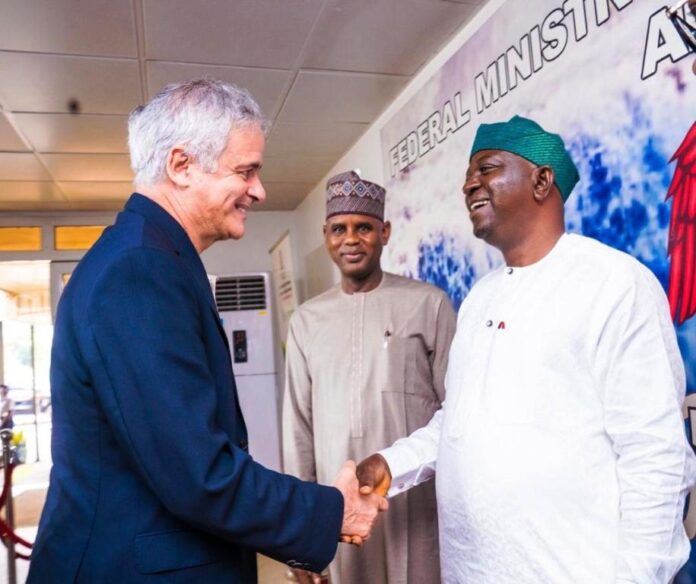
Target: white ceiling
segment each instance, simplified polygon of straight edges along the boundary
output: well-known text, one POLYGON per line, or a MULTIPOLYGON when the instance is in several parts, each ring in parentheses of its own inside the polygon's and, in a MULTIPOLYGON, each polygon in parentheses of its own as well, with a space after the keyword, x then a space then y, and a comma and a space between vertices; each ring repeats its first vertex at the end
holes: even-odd
POLYGON ((261 210, 292 210, 416 73, 487 0, 188 0, 0 0, 0 211, 118 210, 131 191, 131 178, 126 145, 127 112, 156 93, 165 84, 208 74, 249 88, 272 123, 262 175, 269 197, 261 210), (79 100, 80 114, 69 114, 68 101, 79 100))

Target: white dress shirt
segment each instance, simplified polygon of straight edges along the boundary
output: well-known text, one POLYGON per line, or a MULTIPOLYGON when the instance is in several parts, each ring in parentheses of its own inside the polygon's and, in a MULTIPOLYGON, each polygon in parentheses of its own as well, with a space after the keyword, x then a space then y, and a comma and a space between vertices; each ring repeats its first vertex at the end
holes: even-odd
POLYGON ((536 264, 521 268, 505 266, 482 278, 461 306, 446 379, 447 401, 426 426, 381 452, 393 473, 392 496, 436 475, 443 582, 448 583, 503 584, 561 584, 668 583, 689 556, 690 545, 682 525, 685 496, 696 475, 695 457, 685 437, 681 407, 685 388, 684 371, 664 292, 652 273, 634 259, 586 237, 564 234, 550 253, 536 264))

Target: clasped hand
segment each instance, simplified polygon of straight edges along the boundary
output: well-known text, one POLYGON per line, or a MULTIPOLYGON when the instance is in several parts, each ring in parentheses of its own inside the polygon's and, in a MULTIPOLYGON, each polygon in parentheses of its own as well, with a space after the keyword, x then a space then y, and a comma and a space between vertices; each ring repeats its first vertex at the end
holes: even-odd
MULTIPOLYGON (((374 454, 361 462, 356 469, 354 461, 347 461, 343 466, 333 485, 340 490, 344 497, 344 515, 340 538, 341 542, 353 544, 359 546, 368 538, 379 512, 387 510, 388 503, 385 497, 391 484, 391 474, 385 459, 378 454, 374 454)), ((292 569, 299 584, 320 584, 322 576, 304 570, 292 569)))
POLYGON ((346 461, 342 467, 333 485, 340 490, 344 498, 344 513, 341 531, 341 542, 350 543, 360 545, 368 538, 379 513, 388 509, 388 503, 383 494, 378 494, 372 489, 360 488, 356 472, 356 464, 352 461, 346 461))

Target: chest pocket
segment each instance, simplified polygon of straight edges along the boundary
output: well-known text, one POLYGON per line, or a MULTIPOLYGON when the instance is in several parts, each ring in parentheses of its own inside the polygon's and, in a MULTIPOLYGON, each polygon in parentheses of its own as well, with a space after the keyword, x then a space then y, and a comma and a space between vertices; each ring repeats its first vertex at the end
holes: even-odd
POLYGON ((421 337, 398 337, 394 336, 389 338, 383 348, 387 364, 387 374, 383 391, 409 394, 424 393, 432 394, 431 384, 421 379, 423 370, 429 371, 429 364, 426 349, 421 337))

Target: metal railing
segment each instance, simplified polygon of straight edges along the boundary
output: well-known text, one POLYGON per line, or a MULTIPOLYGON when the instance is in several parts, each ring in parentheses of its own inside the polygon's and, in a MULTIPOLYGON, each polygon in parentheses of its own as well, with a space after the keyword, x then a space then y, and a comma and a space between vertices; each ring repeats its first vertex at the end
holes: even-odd
POLYGON ((7 548, 8 584, 17 584, 16 558, 28 559, 33 544, 20 537, 15 533, 14 516, 14 508, 12 492, 12 472, 17 463, 15 449, 12 445, 13 431, 8 429, 2 429, 0 433, 0 439, 2 443, 2 458, 4 473, 4 482, 0 499, 0 510, 5 506, 5 520, 0 519, 0 538, 7 548), (27 549, 29 553, 21 553, 16 550, 17 545, 22 546, 27 549))

